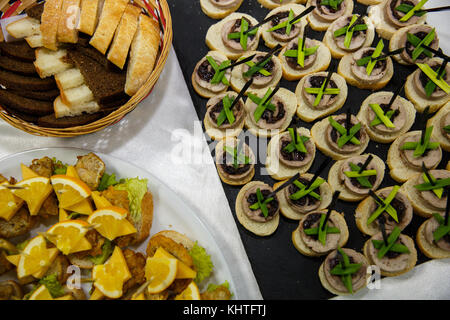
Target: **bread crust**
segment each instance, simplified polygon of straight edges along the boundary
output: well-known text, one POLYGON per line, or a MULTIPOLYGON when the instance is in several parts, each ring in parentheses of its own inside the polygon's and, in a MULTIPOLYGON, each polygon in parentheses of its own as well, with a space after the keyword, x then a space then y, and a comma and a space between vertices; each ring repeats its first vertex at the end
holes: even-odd
POLYGON ((42 34, 42 42, 44 47, 51 50, 57 50, 57 39, 58 25, 61 13, 61 9, 63 1, 61 0, 50 0, 45 2, 44 6, 44 10, 42 14, 41 21, 40 29, 42 34))
POLYGON ((81 0, 81 8, 80 19, 78 29, 82 32, 91 36, 93 35, 97 26, 100 13, 100 10, 103 5, 104 0, 81 0))
POLYGON ((244 0, 241 0, 234 6, 230 8, 226 9, 219 8, 215 6, 211 3, 211 0, 200 0, 200 3, 202 11, 209 17, 213 19, 222 19, 239 9, 243 1, 244 0))
POLYGON ((80 0, 65 0, 62 4, 60 17, 58 27, 57 38, 59 42, 66 43, 77 43, 78 39, 78 31, 76 23, 79 17, 80 11, 80 0))
POLYGON ((422 223, 420 227, 418 229, 416 235, 416 242, 420 251, 426 256, 431 259, 443 259, 450 258, 450 252, 444 250, 440 248, 433 243, 428 242, 425 236, 424 231, 425 233, 426 224, 430 222, 428 221, 435 218, 430 218, 422 223))
POLYGON ((242 203, 245 193, 251 188, 256 185, 257 185, 262 183, 258 181, 252 181, 242 187, 237 196, 235 204, 235 209, 236 215, 238 220, 244 228, 258 236, 269 236, 275 232, 278 227, 279 223, 280 215, 279 213, 272 219, 266 222, 257 222, 252 220, 248 218, 244 211, 242 207, 242 203))
MULTIPOLYGON (((324 21, 322 21, 316 17, 312 13, 307 15, 307 18, 312 29, 316 31, 326 31, 332 22, 324 21)), ((346 9, 343 15, 351 15, 353 11, 354 7, 354 5, 353 0, 344 0, 346 7, 346 9)), ((312 5, 312 0, 308 0, 306 7, 308 7, 312 5)))
POLYGON ((281 4, 273 3, 272 1, 268 0, 257 0, 262 6, 268 9, 274 9, 284 4, 289 3, 298 3, 302 4, 306 3, 306 0, 284 0, 281 4))
POLYGON ((441 148, 448 152, 450 152, 450 140, 445 137, 442 132, 440 122, 443 117, 448 113, 450 112, 450 101, 449 101, 431 118, 429 119, 427 123, 427 127, 433 126, 434 128, 433 133, 432 131, 431 139, 440 143, 441 148))

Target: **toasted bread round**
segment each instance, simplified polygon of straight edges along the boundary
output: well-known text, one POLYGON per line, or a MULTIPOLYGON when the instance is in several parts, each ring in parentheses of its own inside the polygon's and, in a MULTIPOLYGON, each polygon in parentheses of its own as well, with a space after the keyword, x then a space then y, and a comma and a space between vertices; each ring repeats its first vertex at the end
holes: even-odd
POLYGON ((258 181, 252 181, 242 187, 238 194, 236 199, 235 206, 236 215, 238 220, 244 228, 258 236, 268 236, 274 233, 278 227, 279 223, 280 215, 278 214, 270 220, 266 222, 257 222, 251 219, 246 215, 242 206, 242 202, 247 191, 254 186, 263 183, 258 181))
POLYGON ((274 9, 278 7, 286 4, 295 3, 303 3, 303 4, 307 1, 305 0, 284 0, 280 1, 276 0, 258 0, 259 3, 264 7, 268 9, 274 9))
MULTIPOLYGON (((341 171, 342 165, 346 160, 337 160, 332 166, 329 171, 328 178, 328 182, 333 190, 340 191, 339 199, 350 202, 355 202, 360 201, 366 197, 366 195, 361 195, 354 192, 350 190, 341 182, 339 177, 341 171)), ((372 162, 373 161, 377 163, 377 167, 383 168, 382 174, 384 179, 384 174, 385 166, 384 161, 376 155, 372 154, 373 158, 372 162)))
MULTIPOLYGON (((272 36, 272 32, 267 31, 272 27, 272 23, 266 23, 261 26, 261 35, 264 41, 266 46, 270 48, 273 48, 279 45, 285 46, 288 43, 279 41, 272 36)), ((303 5, 295 3, 289 3, 287 4, 283 3, 282 5, 273 9, 269 12, 265 18, 266 19, 273 15, 281 12, 293 10, 295 17, 305 10, 305 8, 303 5)), ((306 17, 303 17, 295 26, 300 27, 300 32, 299 36, 302 36, 306 25, 307 24, 306 17)))
POLYGON ((379 91, 381 92, 376 92, 370 95, 365 99, 361 105, 360 110, 357 115, 357 117, 360 121, 366 125, 367 131, 371 139, 377 142, 382 143, 389 143, 395 140, 399 136, 409 131, 414 123, 416 115, 416 111, 413 104, 405 98, 398 96, 397 97, 401 102, 404 108, 406 115, 406 121, 402 129, 397 132, 393 133, 384 133, 382 134, 372 129, 368 120, 367 115, 370 107, 369 105, 372 101, 376 101, 377 97, 386 95, 393 96, 392 92, 379 91))
MULTIPOLYGON (((278 198, 280 206, 280 211, 283 215, 285 217, 289 219, 295 220, 299 220, 303 218, 305 214, 300 213, 292 209, 287 201, 285 196, 283 195, 281 190, 278 194, 278 198)), ((321 197, 321 201, 320 206, 315 210, 321 210, 327 208, 331 202, 332 198, 333 190, 329 183, 325 181, 319 187, 321 197)), ((310 180, 313 178, 313 175, 309 173, 305 173, 300 176, 310 180)), ((287 181, 281 181, 274 184, 275 189, 287 181)))
POLYGON ((328 48, 321 42, 317 40, 311 40, 314 42, 314 46, 318 46, 317 53, 316 51, 317 56, 313 64, 307 68, 299 70, 297 70, 291 67, 286 60, 286 58, 284 55, 287 49, 287 45, 283 48, 278 56, 281 62, 283 73, 283 78, 290 81, 298 80, 309 74, 318 72, 326 70, 329 66, 331 61, 331 54, 328 48))
POLYGON ((416 236, 416 242, 421 252, 426 256, 431 259, 441 259, 450 258, 450 252, 442 249, 437 246, 433 243, 431 243, 427 240, 425 236, 425 232, 426 224, 430 222, 428 221, 435 218, 430 218, 421 224, 421 225, 417 231, 416 236))
POLYGON ((450 140, 446 137, 443 134, 441 127, 440 120, 450 112, 450 101, 449 101, 431 118, 429 119, 427 123, 427 127, 433 126, 434 128, 433 133, 432 131, 431 139, 440 143, 441 148, 448 152, 450 152, 450 140))
MULTIPOLYGON (((313 12, 307 15, 307 18, 312 29, 318 31, 326 31, 332 22, 326 21, 315 15, 313 10, 313 12)), ((351 15, 353 11, 354 5, 353 0, 344 0, 346 7, 345 11, 343 15, 351 15)), ((308 0, 306 6, 307 7, 311 7, 309 6, 313 5, 313 0, 308 0)))
MULTIPOLYGON (((386 271, 380 268, 380 273, 382 276, 391 277, 400 275, 408 272, 413 269, 417 262, 417 252, 414 244, 414 240, 404 234, 401 240, 406 242, 405 244, 410 250, 407 267, 403 271, 394 272, 386 271)), ((369 246, 372 245, 371 238, 364 243, 363 252, 368 261, 370 265, 376 265, 374 261, 370 257, 369 250, 369 246)))
POLYGON ((357 0, 357 2, 368 6, 380 4, 380 3, 384 1, 382 0, 357 0))
MULTIPOLYGON (((338 47, 335 42, 334 38, 333 31, 334 25, 344 17, 338 19, 331 23, 326 32, 323 39, 323 43, 330 49, 331 54, 333 58, 339 59, 343 57, 347 54, 351 53, 351 51, 345 51, 338 47)), ((365 24, 367 24, 368 28, 366 32, 366 38, 364 43, 361 47, 369 47, 372 43, 374 39, 375 35, 375 30, 373 25, 371 21, 366 17, 364 17, 365 24)))
POLYGON ((239 0, 236 4, 236 5, 229 8, 221 8, 213 4, 212 0, 200 0, 200 2, 201 8, 204 13, 211 18, 216 19, 222 19, 224 18, 233 12, 235 12, 241 5, 243 1, 244 0, 239 0))
MULTIPOLYGON (((304 243, 303 239, 300 234, 300 230, 298 226, 292 233, 292 241, 295 248, 302 254, 307 256, 316 257, 327 255, 330 252, 327 252, 320 254, 312 250, 304 243)), ((338 222, 338 227, 341 231, 340 234, 341 236, 339 242, 338 247, 342 247, 346 245, 349 237, 349 231, 343 214, 333 210, 331 214, 338 222)), ((326 209, 322 212, 326 213, 326 209)), ((299 222, 302 223, 302 220, 299 222)))
POLYGON ((248 46, 246 51, 239 51, 233 50, 228 47, 223 43, 222 38, 222 28, 228 21, 236 19, 246 18, 254 25, 258 24, 257 20, 251 16, 247 14, 234 12, 232 13, 222 20, 214 24, 209 28, 207 32, 205 41, 207 46, 212 50, 221 52, 226 55, 228 59, 235 60, 237 59, 247 52, 257 50, 258 45, 261 32, 259 29, 256 35, 256 40, 252 46, 248 46))
MULTIPOLYGON (((305 100, 303 96, 303 89, 306 77, 303 77, 299 82, 296 88, 295 93, 297 98, 298 106, 296 112, 297 116, 301 119, 306 122, 311 122, 315 120, 326 116, 332 114, 340 109, 344 104, 347 98, 348 92, 348 87, 346 82, 344 78, 335 72, 331 77, 331 78, 336 84, 340 91, 339 96, 334 103, 327 108, 319 110, 308 104, 305 100)), ((321 75, 326 76, 326 73, 322 73, 321 75)))
POLYGON ((188 251, 188 249, 184 246, 183 242, 189 243, 185 238, 185 236, 177 232, 173 231, 168 232, 162 231, 152 236, 149 241, 147 245, 146 252, 149 257, 153 256, 159 247, 163 247, 165 250, 190 267, 194 266, 193 265, 193 261, 191 256, 188 251))

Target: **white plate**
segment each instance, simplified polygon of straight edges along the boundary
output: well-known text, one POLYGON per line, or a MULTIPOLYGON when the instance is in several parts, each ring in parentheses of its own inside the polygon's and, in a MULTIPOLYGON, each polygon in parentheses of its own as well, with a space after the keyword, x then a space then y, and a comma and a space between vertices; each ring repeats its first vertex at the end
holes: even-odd
MULTIPOLYGON (((153 195, 154 205, 154 216, 150 236, 162 230, 174 230, 183 233, 203 247, 211 257, 214 267, 213 273, 209 279, 202 282, 200 289, 205 290, 208 283, 220 284, 227 280, 230 285, 230 289, 233 294, 233 299, 239 299, 233 281, 229 268, 213 236, 205 224, 187 204, 167 186, 147 171, 127 162, 105 154, 93 152, 103 160, 106 166, 106 172, 110 174, 115 173, 117 178, 132 178, 136 177, 148 179, 148 187, 153 195)), ((30 165, 33 159, 38 159, 47 156, 61 161, 68 164, 75 164, 78 156, 87 154, 92 151, 74 148, 41 148, 27 151, 11 155, 0 159, 0 173, 6 177, 14 177, 19 181, 21 177, 20 164, 30 165)), ((39 227, 34 228, 24 239, 28 238, 48 229, 50 221, 45 221, 45 225, 41 223, 39 227)), ((142 244, 134 249, 145 254, 148 239, 142 244)), ((11 278, 11 273, 0 277, 1 279, 11 278)))

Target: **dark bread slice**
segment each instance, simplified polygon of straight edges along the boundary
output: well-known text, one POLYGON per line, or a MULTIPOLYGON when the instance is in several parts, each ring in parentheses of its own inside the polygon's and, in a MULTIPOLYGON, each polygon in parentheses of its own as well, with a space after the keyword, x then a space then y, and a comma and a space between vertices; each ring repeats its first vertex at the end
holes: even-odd
POLYGON ((53 102, 45 101, 41 101, 27 98, 17 95, 6 90, 0 90, 0 104, 5 106, 9 109, 15 110, 17 112, 35 116, 43 116, 48 115, 54 113, 53 102))
POLYGON ((25 10, 25 13, 30 17, 36 19, 40 21, 41 19, 42 14, 44 10, 44 3, 40 3, 40 4, 35 5, 25 10))
POLYGON ((36 69, 33 63, 29 62, 22 61, 9 57, 5 55, 1 55, 0 58, 0 68, 5 70, 10 71, 24 75, 34 76, 38 76, 37 75, 36 69))
POLYGON ((24 61, 31 62, 35 61, 36 57, 35 56, 35 50, 31 48, 25 40, 21 41, 13 42, 0 42, 0 50, 3 54, 16 59, 24 61))
POLYGON ((1 105, 0 107, 0 111, 2 109, 8 113, 8 114, 13 116, 26 122, 38 124, 37 123, 39 116, 37 116, 26 114, 21 112, 17 112, 16 110, 10 108, 5 105, 1 105))
POLYGON ((30 77, 21 75, 11 72, 3 70, 0 70, 0 84, 4 86, 8 89, 18 90, 22 91, 23 90, 39 91, 52 90, 57 88, 56 83, 53 77, 42 79, 38 77, 30 77))
POLYGON ((51 89, 53 90, 39 91, 31 91, 23 90, 19 91, 13 90, 7 90, 10 91, 10 92, 23 97, 42 101, 49 101, 53 102, 60 94, 60 91, 57 89, 51 89))
POLYGON ((100 112, 92 114, 85 114, 78 116, 70 117, 56 118, 54 114, 49 115, 42 117, 38 119, 37 123, 40 127, 53 128, 67 128, 79 126, 88 124, 97 120, 103 117, 105 113, 100 112))
MULTIPOLYGON (((68 56, 83 75, 85 81, 90 90, 93 92, 94 98, 99 105, 103 107, 115 101, 120 100, 126 97, 124 90, 126 79, 126 70, 119 72, 112 70, 104 66, 107 64, 98 62, 99 61, 87 55, 78 50, 68 50, 68 56)), ((106 58, 102 56, 102 60, 106 60, 106 58)))

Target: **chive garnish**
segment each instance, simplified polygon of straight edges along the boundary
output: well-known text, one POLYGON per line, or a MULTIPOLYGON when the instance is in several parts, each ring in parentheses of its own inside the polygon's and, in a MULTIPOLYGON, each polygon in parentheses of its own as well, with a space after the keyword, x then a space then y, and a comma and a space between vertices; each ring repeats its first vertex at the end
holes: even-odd
POLYGON ((371 190, 369 190, 369 194, 375 201, 379 206, 378 207, 371 215, 368 219, 367 224, 368 225, 372 223, 374 221, 385 211, 398 223, 399 222, 397 213, 394 207, 390 204, 395 197, 397 193, 400 188, 397 184, 392 189, 392 190, 388 196, 385 200, 381 199, 376 193, 371 190))
POLYGON ((341 135, 341 136, 338 140, 338 146, 342 148, 346 143, 350 142, 355 145, 360 145, 360 141, 355 137, 353 136, 360 130, 361 126, 361 123, 358 123, 350 129, 349 134, 347 134, 347 129, 345 128, 332 118, 332 116, 329 116, 328 119, 330 123, 330 125, 338 131, 341 135))
POLYGON ((283 48, 279 45, 278 45, 270 51, 257 63, 251 66, 249 70, 242 75, 245 77, 251 77, 256 73, 260 71, 271 59, 273 55, 277 52, 283 48))
POLYGON ((352 28, 353 24, 357 21, 358 17, 357 15, 354 15, 352 18, 350 23, 346 31, 344 42, 344 46, 347 48, 351 47, 350 46, 354 31, 354 28, 352 28))
POLYGON ((327 76, 325 80, 320 88, 305 88, 305 92, 312 94, 317 95, 315 100, 313 104, 313 106, 317 106, 320 102, 324 94, 339 94, 340 92, 339 88, 327 88, 329 82, 331 78, 334 71, 335 66, 335 62, 333 61, 329 69, 327 76))
POLYGON ((235 120, 234 114, 231 110, 231 106, 234 99, 229 97, 227 94, 222 100, 223 108, 217 118, 217 126, 219 126, 219 127, 223 124, 225 120, 228 120, 229 124, 233 124, 235 120))
POLYGON ((423 5, 429 0, 422 0, 410 10, 401 18, 398 20, 401 22, 405 22, 409 20, 415 13, 423 7, 423 5))
POLYGON ((211 81, 211 84, 217 84, 221 81, 224 85, 229 86, 230 84, 229 82, 224 75, 225 75, 225 71, 221 71, 220 69, 225 67, 232 63, 228 60, 222 62, 220 66, 219 66, 213 58, 209 56, 205 57, 209 63, 213 69, 214 69, 215 73, 211 81))
POLYGON ((289 35, 292 27, 292 25, 296 24, 300 22, 301 18, 309 13, 315 9, 315 6, 310 6, 303 11, 298 15, 295 17, 293 16, 294 12, 293 13, 292 9, 290 10, 288 20, 281 23, 280 23, 266 31, 271 32, 279 29, 286 28, 286 34, 289 35))
POLYGON ((265 19, 259 23, 245 31, 244 34, 247 34, 253 32, 261 26, 271 21, 276 18, 276 15, 273 15, 265 19))
POLYGON ((338 10, 338 6, 345 0, 322 0, 320 4, 323 6, 329 6, 335 10, 338 10))
POLYGON ((295 193, 291 195, 290 194, 290 199, 294 200, 298 200, 308 195, 312 196, 313 197, 318 200, 321 200, 321 196, 313 191, 317 188, 320 187, 321 184, 325 182, 325 180, 321 179, 315 179, 313 183, 311 185, 307 186, 298 181, 295 181, 292 183, 300 189, 295 193))
POLYGON ((364 187, 368 188, 372 188, 372 184, 370 182, 367 177, 370 176, 377 175, 377 171, 375 170, 365 170, 372 160, 373 159, 373 155, 369 155, 369 156, 361 167, 355 164, 351 163, 349 165, 352 171, 348 171, 344 172, 345 175, 350 178, 356 178, 359 183, 364 187))
POLYGON ((220 69, 218 70, 221 71, 221 72, 239 65, 250 61, 257 55, 255 54, 252 55, 244 59, 239 60, 234 63, 220 69))
POLYGON ((437 72, 435 72, 429 65, 425 64, 420 64, 418 63, 416 64, 422 71, 434 84, 431 88, 428 84, 428 82, 425 88, 426 93, 427 97, 431 96, 431 95, 434 91, 436 87, 436 85, 440 87, 442 90, 448 94, 450 93, 450 87, 444 79, 442 78, 445 73, 445 67, 448 61, 444 59, 443 63, 439 69, 441 69, 437 72))
POLYGON ((407 35, 408 42, 409 42, 414 45, 415 48, 412 53, 412 60, 414 61, 423 53, 429 57, 431 57, 431 53, 428 51, 426 49, 423 45, 427 45, 428 46, 435 38, 435 28, 434 28, 422 39, 421 39, 414 35, 409 33, 407 35))
POLYGON ((340 262, 329 272, 333 275, 340 275, 342 281, 347 289, 349 293, 353 293, 352 282, 352 274, 358 272, 362 265, 361 263, 355 264, 351 264, 349 258, 341 248, 336 249, 340 255, 339 258, 340 262))
POLYGON ((433 232, 433 237, 435 242, 437 242, 442 238, 447 235, 450 234, 450 220, 449 216, 450 206, 450 197, 449 193, 450 189, 447 185, 446 189, 447 193, 447 203, 444 218, 437 213, 433 214, 434 217, 437 221, 439 223, 439 227, 433 232))
MULTIPOLYGON (((374 112, 376 116, 376 119, 373 120, 380 120, 379 121, 382 123, 388 128, 395 128, 395 126, 387 115, 380 106, 379 104, 369 104, 369 106, 374 112)), ((371 126, 373 126, 372 123, 373 121, 371 122, 371 126)))
POLYGON ((441 51, 436 50, 428 46, 429 45, 422 44, 422 48, 423 47, 432 53, 441 58, 448 61, 449 59, 450 61, 450 57, 446 55, 441 51))
POLYGON ((288 131, 290 135, 292 140, 283 150, 289 153, 296 151, 304 153, 307 153, 306 147, 303 144, 309 140, 309 138, 305 136, 300 136, 300 135, 297 131, 295 126, 292 128, 288 128, 288 131))
MULTIPOLYGON (((379 250, 377 255, 379 259, 383 258, 392 248, 396 243, 401 233, 401 229, 396 226, 387 238, 387 244, 385 243, 381 246, 379 250)), ((409 253, 409 251, 407 247, 401 244, 397 244, 397 248, 401 247, 403 251, 407 251, 404 253, 409 253)))
POLYGON ((317 170, 315 172, 312 180, 309 182, 308 187, 309 188, 315 181, 318 177, 329 164, 331 161, 331 159, 330 158, 326 158, 321 164, 317 170))
POLYGON ((273 197, 280 191, 293 183, 300 177, 300 173, 298 173, 284 183, 270 194, 269 193, 268 198, 273 197))
POLYGON ((318 239, 325 247, 326 241, 326 237, 328 228, 327 224, 330 217, 332 211, 340 194, 340 191, 335 191, 333 195, 332 201, 329 206, 326 215, 322 214, 321 217, 318 229, 318 239))
POLYGON ((268 109, 273 112, 277 109, 276 108, 271 102, 272 97, 276 94, 280 87, 277 84, 277 87, 272 91, 271 87, 268 89, 262 99, 253 94, 249 93, 248 97, 254 102, 257 104, 257 108, 255 110, 253 114, 254 119, 256 123, 260 120, 266 109, 268 109))

